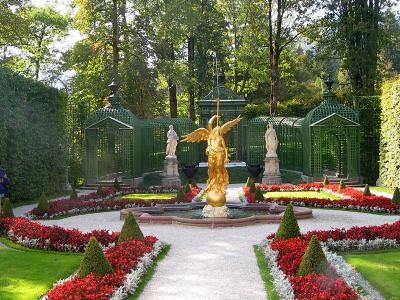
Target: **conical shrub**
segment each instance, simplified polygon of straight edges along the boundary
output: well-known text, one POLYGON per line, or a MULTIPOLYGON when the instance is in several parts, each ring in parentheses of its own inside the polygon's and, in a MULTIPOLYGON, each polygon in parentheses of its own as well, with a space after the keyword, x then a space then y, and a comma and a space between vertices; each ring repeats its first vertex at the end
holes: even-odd
POLYGON ((326 174, 324 177, 323 183, 325 186, 329 184, 330 182, 328 177, 327 176, 326 174))
POLYGON ((345 188, 346 186, 345 182, 343 181, 345 180, 340 180, 339 186, 338 187, 338 191, 339 191, 345 188))
POLYGON ((178 197, 176 197, 179 202, 182 202, 186 200, 186 195, 182 188, 181 187, 178 191, 177 196, 178 197))
POLYGON ((104 190, 102 186, 99 186, 96 192, 96 194, 100 196, 100 197, 104 197, 106 196, 106 192, 104 190))
POLYGON ((287 239, 301 236, 300 230, 293 210, 293 206, 290 202, 286 208, 278 229, 274 239, 287 239))
POLYGON ((115 178, 114 180, 113 187, 118 191, 121 189, 120 184, 118 180, 118 178, 115 178))
POLYGON ((400 192, 398 187, 396 187, 394 191, 392 199, 392 203, 396 204, 400 204, 400 192))
POLYGON ((118 241, 118 243, 132 239, 138 240, 139 239, 143 239, 144 236, 132 213, 130 211, 124 221, 124 222, 118 241))
POLYGON ((246 187, 251 187, 254 182, 254 180, 250 177, 248 177, 246 183, 246 187))
POLYGON ((3 198, 1 199, 0 210, 0 217, 14 217, 13 211, 10 200, 7 198, 3 198))
POLYGON ((314 273, 319 274, 325 274, 329 273, 329 264, 326 258, 319 241, 314 234, 309 242, 309 243, 305 253, 300 264, 299 269, 297 275, 300 276, 304 276, 308 274, 314 273))
POLYGON ((70 194, 70 198, 71 200, 75 200, 78 199, 78 195, 76 190, 74 189, 76 188, 72 189, 71 193, 70 194))
POLYGON ((366 184, 364 189, 363 194, 365 196, 371 196, 371 194, 370 189, 368 184, 366 184))
POLYGON ((191 192, 191 188, 189 184, 186 184, 183 189, 184 189, 184 193, 190 193, 191 192))
POLYGON ((81 278, 85 277, 91 273, 97 274, 98 275, 103 276, 107 274, 113 273, 113 270, 109 262, 105 256, 100 245, 95 237, 91 237, 85 249, 85 253, 81 262, 79 272, 78 274, 81 278))
POLYGON ((39 199, 38 202, 37 209, 42 212, 44 212, 48 210, 49 206, 49 202, 47 198, 44 194, 42 194, 39 199))
POLYGON ((254 201, 257 202, 262 202, 264 201, 264 197, 263 193, 260 188, 256 188, 254 195, 254 201))

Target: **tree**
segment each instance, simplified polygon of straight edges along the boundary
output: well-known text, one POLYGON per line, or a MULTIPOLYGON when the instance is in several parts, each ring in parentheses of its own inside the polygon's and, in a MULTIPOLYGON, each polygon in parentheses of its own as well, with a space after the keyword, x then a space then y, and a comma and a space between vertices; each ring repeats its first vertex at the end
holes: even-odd
POLYGON ((269 97, 270 107, 270 114, 274 115, 277 111, 278 95, 280 79, 280 60, 282 52, 291 44, 297 40, 302 34, 305 34, 312 24, 316 22, 313 16, 317 8, 316 1, 304 0, 305 1, 289 0, 267 0, 268 14, 268 29, 270 73, 270 93, 269 97))
POLYGON ((382 41, 386 40, 390 31, 385 28, 388 20, 386 16, 391 14, 389 7, 391 1, 383 0, 354 0, 350 1, 340 0, 330 0, 321 2, 326 12, 317 38, 316 39, 320 47, 332 57, 338 57, 343 60, 343 67, 346 71, 354 94, 358 96, 367 96, 375 94, 375 88, 377 81, 379 55, 384 44, 382 41))
POLYGON ((52 8, 48 6, 41 7, 31 7, 22 12, 22 16, 29 24, 29 31, 25 41, 21 46, 21 49, 27 53, 33 69, 33 77, 38 80, 44 64, 51 64, 56 62, 60 51, 50 47, 53 43, 60 40, 66 34, 68 26, 68 17, 61 15, 52 8))

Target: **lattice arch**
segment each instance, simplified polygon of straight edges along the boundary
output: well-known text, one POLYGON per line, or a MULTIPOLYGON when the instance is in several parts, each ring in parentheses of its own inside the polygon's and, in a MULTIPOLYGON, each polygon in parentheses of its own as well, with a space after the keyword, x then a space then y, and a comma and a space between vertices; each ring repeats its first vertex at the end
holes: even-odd
POLYGON ((305 179, 314 180, 322 178, 324 174, 340 177, 344 177, 359 180, 360 172, 360 125, 357 111, 338 102, 334 94, 329 89, 325 94, 322 103, 308 113, 305 118, 293 118, 260 116, 249 121, 246 133, 247 137, 247 163, 254 164, 260 163, 264 160, 266 151, 264 135, 268 124, 273 124, 279 140, 278 154, 281 168, 301 172, 305 175, 305 179))

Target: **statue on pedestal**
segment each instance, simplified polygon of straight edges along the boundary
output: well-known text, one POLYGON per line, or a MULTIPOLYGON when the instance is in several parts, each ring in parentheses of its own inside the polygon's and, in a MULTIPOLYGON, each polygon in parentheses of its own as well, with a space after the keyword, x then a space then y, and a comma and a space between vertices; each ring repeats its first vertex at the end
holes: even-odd
POLYGON ((179 138, 176 132, 174 130, 172 125, 169 126, 169 130, 167 133, 167 143, 166 152, 166 156, 176 156, 176 149, 179 138))
POLYGON ((269 124, 265 134, 265 139, 267 152, 265 160, 265 164, 263 176, 262 183, 267 184, 279 184, 282 182, 281 179, 278 156, 276 152, 278 147, 279 142, 277 136, 276 132, 272 124, 269 124))
POLYGON ((172 186, 176 187, 180 186, 181 182, 179 177, 178 166, 178 162, 176 156, 176 149, 179 138, 177 134, 174 130, 171 124, 167 133, 167 137, 166 156, 164 162, 164 169, 162 183, 163 186, 172 186))
POLYGON ((277 137, 275 129, 274 129, 272 124, 269 124, 267 130, 265 134, 265 139, 267 152, 266 156, 275 157, 277 156, 276 152, 278 147, 279 142, 277 137))
POLYGON ((228 154, 224 139, 224 135, 231 129, 240 122, 241 118, 239 117, 220 126, 218 122, 220 116, 217 114, 210 118, 208 122, 207 128, 200 128, 187 135, 184 136, 184 142, 197 142, 203 140, 207 141, 206 155, 208 156, 208 176, 207 187, 205 191, 207 194, 206 200, 208 205, 204 208, 203 213, 204 217, 226 217, 227 213, 227 209, 225 205, 226 201, 226 189, 229 182, 229 176, 225 166, 228 161, 228 154), (217 126, 213 128, 214 121, 217 121, 217 126))

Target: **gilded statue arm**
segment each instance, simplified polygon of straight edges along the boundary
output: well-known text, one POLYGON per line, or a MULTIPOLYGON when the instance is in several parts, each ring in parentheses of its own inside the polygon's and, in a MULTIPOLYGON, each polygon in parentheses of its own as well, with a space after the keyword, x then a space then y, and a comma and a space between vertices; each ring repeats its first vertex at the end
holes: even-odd
POLYGON ((223 147, 225 151, 225 163, 228 163, 229 161, 228 153, 228 149, 227 149, 225 141, 223 137, 222 136, 222 140, 221 142, 223 147))
POLYGON ((208 122, 207 127, 208 131, 211 132, 211 131, 213 127, 212 127, 214 120, 220 118, 220 116, 216 115, 215 115, 211 117, 208 122))

